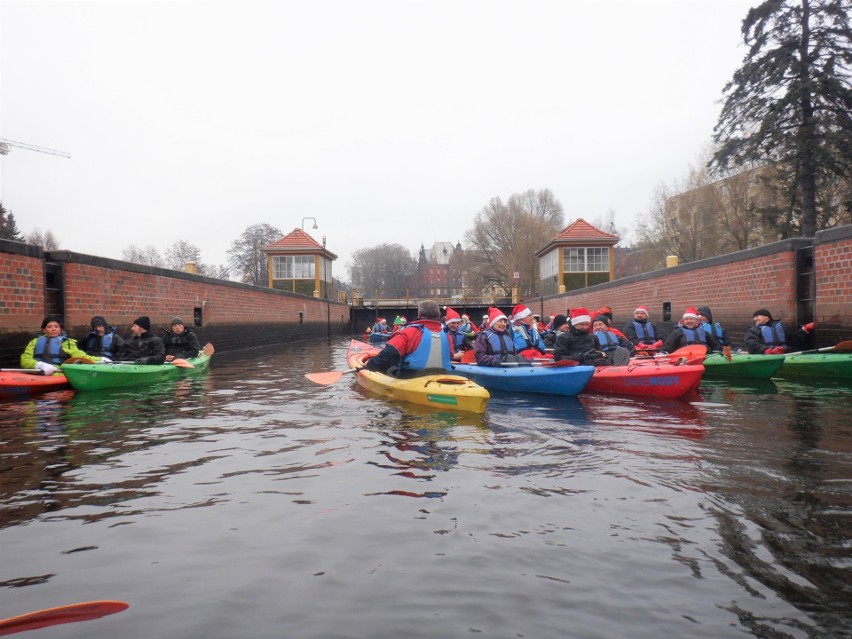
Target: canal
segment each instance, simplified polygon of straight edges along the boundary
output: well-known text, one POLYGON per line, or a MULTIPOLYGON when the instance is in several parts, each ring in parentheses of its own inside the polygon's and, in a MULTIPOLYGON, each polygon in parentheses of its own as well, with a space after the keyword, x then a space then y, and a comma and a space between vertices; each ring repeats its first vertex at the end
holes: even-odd
POLYGON ((815 638, 852 636, 852 385, 783 383, 706 383, 690 400, 656 401, 590 395, 571 398, 493 394, 486 415, 436 413, 366 395, 347 375, 331 386, 312 385, 303 373, 345 368, 346 339, 215 355, 209 372, 156 388, 80 393, 65 390, 0 405, 0 617, 87 600, 114 599, 129 602, 129 609, 100 619, 33 630, 20 636, 60 638, 382 638, 431 639, 463 636, 549 638, 815 638))

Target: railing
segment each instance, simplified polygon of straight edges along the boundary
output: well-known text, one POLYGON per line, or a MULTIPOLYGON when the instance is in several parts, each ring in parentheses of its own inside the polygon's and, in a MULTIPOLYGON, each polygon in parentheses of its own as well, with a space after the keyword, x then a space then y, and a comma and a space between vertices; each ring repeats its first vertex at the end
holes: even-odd
POLYGON ((352 290, 349 296, 349 301, 352 306, 359 307, 392 308, 415 308, 418 302, 427 299, 435 300, 440 306, 462 307, 471 306, 503 306, 517 303, 517 292, 507 294, 503 291, 496 291, 484 294, 480 291, 439 296, 433 295, 416 295, 417 291, 375 291, 371 292, 352 290))

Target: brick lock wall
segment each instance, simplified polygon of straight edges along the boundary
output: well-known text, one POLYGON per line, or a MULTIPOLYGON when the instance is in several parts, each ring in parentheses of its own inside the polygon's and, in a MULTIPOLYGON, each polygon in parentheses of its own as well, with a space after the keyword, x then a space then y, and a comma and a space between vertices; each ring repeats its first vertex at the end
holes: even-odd
POLYGON ((45 308, 44 279, 44 263, 41 249, 31 246, 15 242, 0 240, 0 331, 32 333, 32 316, 43 317, 45 308))
POLYGON ((832 229, 817 234, 814 250, 814 262, 820 266, 816 271, 816 303, 817 315, 816 320, 820 343, 824 335, 828 344, 852 338, 852 333, 849 329, 852 324, 852 237, 843 237, 839 229, 832 229))

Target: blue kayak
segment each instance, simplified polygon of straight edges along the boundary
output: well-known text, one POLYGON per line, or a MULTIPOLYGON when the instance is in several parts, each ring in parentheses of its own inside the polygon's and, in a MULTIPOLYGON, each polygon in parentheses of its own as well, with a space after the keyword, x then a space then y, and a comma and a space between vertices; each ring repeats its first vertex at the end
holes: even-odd
POLYGON ((453 364, 454 371, 472 379, 480 385, 488 389, 512 392, 537 393, 570 396, 576 396, 586 385, 596 370, 594 366, 550 366, 546 365, 518 366, 505 365, 500 367, 480 366, 473 364, 453 364))

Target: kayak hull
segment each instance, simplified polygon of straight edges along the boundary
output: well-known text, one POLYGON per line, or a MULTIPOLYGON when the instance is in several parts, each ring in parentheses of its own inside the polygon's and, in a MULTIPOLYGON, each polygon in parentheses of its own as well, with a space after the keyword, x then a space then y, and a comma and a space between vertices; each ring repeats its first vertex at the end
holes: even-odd
POLYGON ((12 397, 32 394, 67 388, 69 383, 64 375, 52 375, 48 376, 14 372, 0 372, 0 397, 12 397))
POLYGON ((595 372, 595 368, 591 366, 554 367, 538 366, 498 367, 480 366, 473 364, 455 364, 453 369, 488 389, 511 392, 537 393, 568 396, 574 396, 581 392, 595 372))
POLYGON ((825 353, 793 354, 785 356, 783 364, 773 376, 787 378, 811 378, 852 379, 852 353, 837 353, 827 352, 825 353))
MULTIPOLYGON (((490 396, 486 389, 467 378, 449 373, 428 375, 409 378, 396 378, 376 371, 360 370, 355 373, 357 384, 369 391, 393 399, 431 407, 443 410, 453 410, 478 413, 484 413, 490 396)), ((351 368, 359 368, 363 366, 366 359, 376 354, 379 348, 352 339, 347 354, 347 362, 351 368)))
POLYGON ((696 389, 700 383, 704 370, 703 365, 680 365, 661 364, 657 365, 627 366, 620 367, 614 366, 598 367, 583 392, 663 398, 678 398, 696 389))
POLYGON ((740 353, 732 353, 730 363, 722 353, 711 353, 704 360, 705 371, 704 375, 708 377, 721 377, 747 379, 770 379, 783 364, 785 359, 785 355, 771 355, 740 353))
POLYGON ((153 365, 140 365, 119 363, 107 364, 63 364, 61 368, 73 389, 80 391, 86 391, 135 386, 149 386, 168 379, 178 378, 188 373, 196 373, 207 369, 210 359, 208 355, 201 353, 196 358, 186 360, 195 368, 182 368, 171 364, 153 365))

